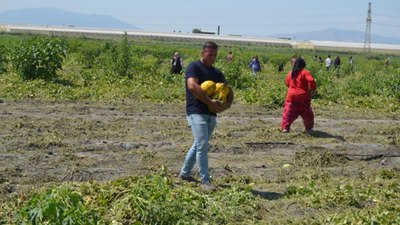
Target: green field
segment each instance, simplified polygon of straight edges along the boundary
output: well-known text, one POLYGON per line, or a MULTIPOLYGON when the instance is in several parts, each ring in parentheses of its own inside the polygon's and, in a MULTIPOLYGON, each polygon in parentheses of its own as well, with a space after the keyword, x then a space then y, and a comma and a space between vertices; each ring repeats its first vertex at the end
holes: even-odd
POLYGON ((186 67, 192 61, 199 60, 202 43, 188 42, 159 42, 122 38, 118 40, 101 40, 82 38, 63 38, 0 34, 0 174, 0 224, 400 224, 400 160, 400 60, 393 55, 346 52, 329 52, 270 47, 257 45, 221 44, 216 66, 223 71, 235 94, 233 107, 219 116, 219 124, 211 142, 210 157, 210 168, 213 181, 218 187, 214 193, 204 193, 198 185, 180 181, 176 177, 192 137, 185 120, 184 102, 185 98, 184 75, 171 75, 169 62, 174 52, 179 51, 186 67), (295 122, 291 134, 279 133, 279 125, 286 89, 284 82, 293 55, 304 57, 308 68, 317 80, 317 94, 312 102, 316 117, 316 131, 310 135, 302 133, 301 119, 295 122), (327 71, 324 65, 313 61, 315 54, 325 59, 328 54, 341 57, 343 63, 339 69, 327 71), (253 55, 258 55, 263 68, 260 74, 254 77, 248 65, 253 55), (225 63, 225 58, 230 50, 236 56, 232 64, 225 63), (355 61, 354 65, 349 65, 347 60, 352 55, 355 61), (391 58, 389 66, 384 66, 384 59, 391 58), (278 71, 278 64, 284 64, 283 71, 278 71))
MULTIPOLYGON (((200 58, 201 43, 167 43, 126 40, 95 40, 81 38, 67 39, 52 38, 60 41, 48 47, 45 54, 39 50, 46 43, 26 43, 33 37, 29 36, 13 36, 2 34, 0 46, 2 69, 0 97, 6 99, 80 100, 109 100, 134 99, 155 102, 180 102, 184 100, 184 92, 182 88, 183 76, 173 76, 169 75, 170 59, 175 51, 180 52, 186 65, 190 62, 200 58), (40 79, 31 79, 30 75, 24 75, 24 68, 26 74, 32 74, 34 65, 42 68, 35 72, 39 73, 54 70, 53 75, 40 75, 40 79), (36 63, 19 69, 17 66, 31 61, 29 55, 37 54, 36 63), (43 66, 47 57, 52 58, 58 54, 61 58, 48 63, 56 69, 43 66), (60 70, 52 64, 60 64, 60 70), (51 55, 52 50, 56 53, 51 55)), ((345 105, 351 108, 363 108, 394 112, 399 111, 399 62, 398 57, 387 55, 364 55, 348 52, 318 52, 307 50, 284 49, 261 46, 222 46, 216 64, 226 75, 237 96, 236 102, 280 107, 285 95, 284 77, 290 69, 290 60, 293 55, 304 57, 308 68, 317 80, 318 94, 315 99, 315 104, 330 105, 345 105), (334 58, 340 55, 343 65, 337 70, 326 71, 323 64, 312 61, 315 54, 325 59, 329 53, 334 58), (258 55, 264 70, 256 77, 252 77, 248 65, 253 55, 258 55), (233 64, 227 64, 224 59, 229 51, 235 52, 235 60, 233 64), (391 56, 391 65, 384 67, 384 60, 391 56), (347 61, 350 55, 356 60, 352 67, 347 61), (278 73, 277 68, 280 63, 284 64, 284 70, 278 73)))

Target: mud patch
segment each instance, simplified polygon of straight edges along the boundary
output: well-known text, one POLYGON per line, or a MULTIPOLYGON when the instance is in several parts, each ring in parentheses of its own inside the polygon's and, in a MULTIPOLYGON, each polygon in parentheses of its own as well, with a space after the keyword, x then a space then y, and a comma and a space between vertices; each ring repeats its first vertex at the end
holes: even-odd
MULTIPOLYGON (((192 134, 185 118, 185 109, 183 103, 173 103, 165 104, 133 102, 57 102, 35 101, 5 101, 0 108, 0 187, 0 202, 34 187, 73 181, 107 181, 132 176, 148 175, 164 166, 173 174, 178 174, 188 150, 193 142, 192 134)), ((371 173, 379 174, 381 170, 394 171, 395 175, 388 173, 387 177, 397 176, 400 163, 398 117, 385 117, 375 114, 364 119, 365 114, 354 114, 350 118, 348 112, 332 113, 328 110, 316 110, 316 126, 318 130, 310 134, 302 134, 303 125, 301 120, 295 121, 293 132, 286 134, 280 133, 281 108, 275 111, 256 106, 235 104, 231 109, 218 116, 218 124, 210 142, 209 155, 210 173, 218 185, 240 184, 244 186, 255 184, 252 194, 265 200, 266 221, 271 221, 271 214, 281 218, 283 214, 288 217, 288 224, 291 219, 313 216, 311 210, 299 204, 291 204, 284 199, 281 194, 287 185, 300 181, 327 178, 339 179, 344 178, 362 178, 371 173), (372 129, 371 124, 379 126, 379 131, 372 129), (290 169, 285 169, 284 164, 291 164, 290 169)), ((196 165, 192 174, 198 177, 196 165)))
POLYGON ((295 163, 297 166, 320 167, 332 167, 341 165, 346 164, 347 160, 345 156, 336 154, 335 152, 322 147, 315 146, 311 146, 309 147, 308 147, 304 150, 296 152, 295 157, 295 163))
POLYGON ((256 150, 270 149, 283 148, 287 149, 288 148, 292 148, 296 147, 294 143, 292 142, 246 142, 245 145, 252 148, 256 150))
POLYGON ((344 157, 348 160, 352 161, 353 160, 371 161, 373 160, 396 161, 400 159, 400 149, 398 146, 392 145, 370 144, 356 143, 348 143, 344 144, 339 144, 321 145, 321 147, 331 150, 336 152, 336 155, 344 157))

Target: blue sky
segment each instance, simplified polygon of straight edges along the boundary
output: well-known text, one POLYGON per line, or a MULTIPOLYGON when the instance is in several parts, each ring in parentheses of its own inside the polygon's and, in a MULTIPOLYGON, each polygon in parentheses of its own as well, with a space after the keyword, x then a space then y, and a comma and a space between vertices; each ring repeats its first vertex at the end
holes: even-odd
MULTIPOLYGON (((142 28, 147 31, 174 32, 172 31, 191 32, 195 27, 204 30, 216 31, 219 24, 223 35, 237 35, 262 37, 276 34, 315 31, 331 28, 335 28, 365 32, 368 4, 369 0, 336 0, 332 1, 316 0, 295 1, 291 0, 255 0, 251 1, 219 0, 175 0, 171 1, 160 0, 50 0, 0 0, 0 12, 17 9, 51 7, 79 13, 102 15, 109 15, 128 23, 142 28)), ((380 35, 391 37, 400 37, 400 0, 383 0, 375 1, 371 0, 372 6, 372 19, 371 34, 380 35)))

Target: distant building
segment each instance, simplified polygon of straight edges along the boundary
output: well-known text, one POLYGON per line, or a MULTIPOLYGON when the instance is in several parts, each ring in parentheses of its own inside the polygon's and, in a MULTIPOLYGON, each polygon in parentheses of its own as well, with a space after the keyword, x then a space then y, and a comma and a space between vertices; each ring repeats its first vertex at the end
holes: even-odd
POLYGON ((291 40, 291 38, 285 37, 276 37, 279 39, 287 40, 291 40))
POLYGON ((202 30, 198 28, 194 28, 196 29, 193 29, 192 33, 208 34, 210 34, 215 35, 216 33, 212 31, 202 31, 202 30))

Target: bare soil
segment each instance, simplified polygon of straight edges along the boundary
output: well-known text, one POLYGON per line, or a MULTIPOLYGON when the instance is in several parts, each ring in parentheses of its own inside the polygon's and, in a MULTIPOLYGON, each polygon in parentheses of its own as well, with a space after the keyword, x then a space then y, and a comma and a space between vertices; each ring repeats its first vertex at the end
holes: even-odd
MULTIPOLYGON (((192 144, 191 130, 187 126, 184 103, 163 104, 136 102, 57 102, 26 100, 28 101, 0 101, 0 202, 11 196, 38 186, 71 181, 107 181, 125 177, 148 174, 158 170, 164 165, 174 174, 178 174, 187 150, 192 144)), ((286 185, 291 179, 328 173, 336 177, 359 177, 364 172, 378 170, 383 168, 400 169, 400 123, 398 114, 381 114, 365 111, 351 111, 347 109, 315 107, 316 120, 315 131, 310 134, 303 133, 301 117, 294 123, 292 132, 285 134, 278 132, 282 109, 269 109, 264 107, 234 104, 231 109, 219 115, 217 127, 213 138, 210 143, 210 172, 216 184, 222 187, 232 181, 251 182, 255 183, 253 194, 268 200, 278 199, 284 191, 286 185), (281 168, 285 163, 293 166, 290 174, 281 168)), ((306 212, 293 203, 278 202, 271 206, 265 206, 271 210, 286 210, 288 215, 302 217, 306 212)))

